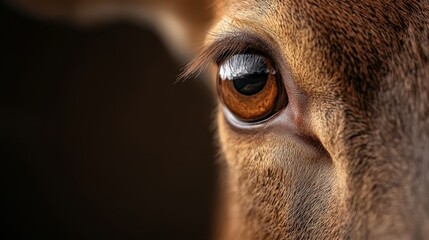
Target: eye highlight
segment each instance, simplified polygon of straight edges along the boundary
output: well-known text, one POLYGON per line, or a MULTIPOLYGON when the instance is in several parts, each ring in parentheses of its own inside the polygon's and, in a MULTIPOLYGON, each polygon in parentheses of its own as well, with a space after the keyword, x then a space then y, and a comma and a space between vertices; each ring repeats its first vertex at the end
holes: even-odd
POLYGON ((277 73, 270 59, 262 55, 256 54, 236 54, 229 58, 219 64, 218 79, 218 92, 222 101, 229 110, 239 119, 245 122, 258 122, 266 119, 287 105, 287 97, 283 85, 280 81, 281 79, 277 73))

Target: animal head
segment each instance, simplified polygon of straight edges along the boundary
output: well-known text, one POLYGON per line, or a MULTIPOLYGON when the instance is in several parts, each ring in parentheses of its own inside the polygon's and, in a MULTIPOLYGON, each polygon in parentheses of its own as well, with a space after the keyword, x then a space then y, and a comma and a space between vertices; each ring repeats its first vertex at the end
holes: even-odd
POLYGON ((209 58, 217 64, 217 85, 220 102, 217 121, 221 148, 226 164, 229 192, 229 217, 231 221, 225 233, 230 239, 280 239, 299 238, 326 239, 341 238, 364 239, 418 239, 429 234, 429 179, 427 175, 429 163, 429 47, 428 43, 429 3, 425 1, 283 1, 225 1, 221 3, 219 20, 213 28, 203 51, 191 68, 200 68, 209 58))
MULTIPOLYGON (((189 66, 185 74, 198 72, 208 66, 213 66, 213 85, 217 87, 219 103, 217 114, 217 137, 225 173, 225 213, 221 219, 219 238, 227 239, 420 239, 429 236, 429 2, 424 0, 407 1, 367 0, 360 1, 290 0, 220 0, 209 6, 214 16, 202 51, 189 66)), ((204 11, 196 7, 195 12, 204 11)))

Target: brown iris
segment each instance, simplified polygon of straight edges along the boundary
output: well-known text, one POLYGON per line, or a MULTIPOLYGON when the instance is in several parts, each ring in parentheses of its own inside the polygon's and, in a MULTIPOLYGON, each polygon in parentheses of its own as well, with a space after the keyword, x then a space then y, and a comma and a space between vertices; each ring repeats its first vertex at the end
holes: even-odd
POLYGON ((276 112, 287 103, 286 95, 284 91, 283 85, 279 83, 279 78, 271 61, 266 57, 256 54, 238 54, 231 57, 219 65, 218 80, 218 91, 222 101, 229 110, 239 119, 248 122, 255 122, 263 120, 269 117, 276 112))

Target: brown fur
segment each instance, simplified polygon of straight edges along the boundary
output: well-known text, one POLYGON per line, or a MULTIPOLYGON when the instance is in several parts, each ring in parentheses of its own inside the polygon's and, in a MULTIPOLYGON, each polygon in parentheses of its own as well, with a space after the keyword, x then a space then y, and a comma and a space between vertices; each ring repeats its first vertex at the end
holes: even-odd
POLYGON ((219 134, 223 155, 226 160, 230 193, 228 222, 223 237, 227 239, 419 239, 429 236, 428 220, 429 216, 429 163, 429 64, 428 37, 429 3, 425 1, 380 1, 273 1, 228 1, 222 9, 222 20, 213 30, 213 37, 209 38, 208 44, 228 32, 250 32, 269 40, 281 57, 277 64, 284 64, 283 76, 289 74, 292 79, 284 81, 291 99, 290 108, 295 108, 295 119, 302 118, 301 129, 321 144, 321 148, 311 148, 295 139, 283 123, 274 119, 255 129, 243 130, 231 125, 221 109, 218 116, 219 134))
MULTIPOLYGON (((212 61, 216 61, 220 51, 228 45, 231 53, 248 42, 230 39, 249 35, 262 41, 262 50, 273 59, 282 75, 290 100, 285 110, 265 123, 252 127, 237 125, 226 115, 220 105, 217 117, 220 150, 225 168, 225 212, 220 221, 219 238, 226 239, 421 239, 429 237, 429 2, 424 0, 364 0, 360 1, 294 0, 218 0, 214 6, 217 12, 214 24, 209 34, 203 52, 191 66, 191 72, 212 61)), ((193 9, 201 15, 202 8, 193 9)), ((203 28, 193 32, 204 33, 203 28)))

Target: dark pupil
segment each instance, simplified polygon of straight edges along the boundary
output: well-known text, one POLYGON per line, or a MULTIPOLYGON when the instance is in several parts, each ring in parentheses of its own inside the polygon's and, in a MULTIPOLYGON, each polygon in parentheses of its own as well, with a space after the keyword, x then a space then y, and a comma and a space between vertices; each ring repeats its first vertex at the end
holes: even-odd
POLYGON ((236 90, 240 93, 248 96, 256 94, 260 92, 264 87, 268 79, 268 73, 260 72, 262 73, 258 73, 246 74, 242 76, 237 77, 233 79, 233 84, 236 90))

